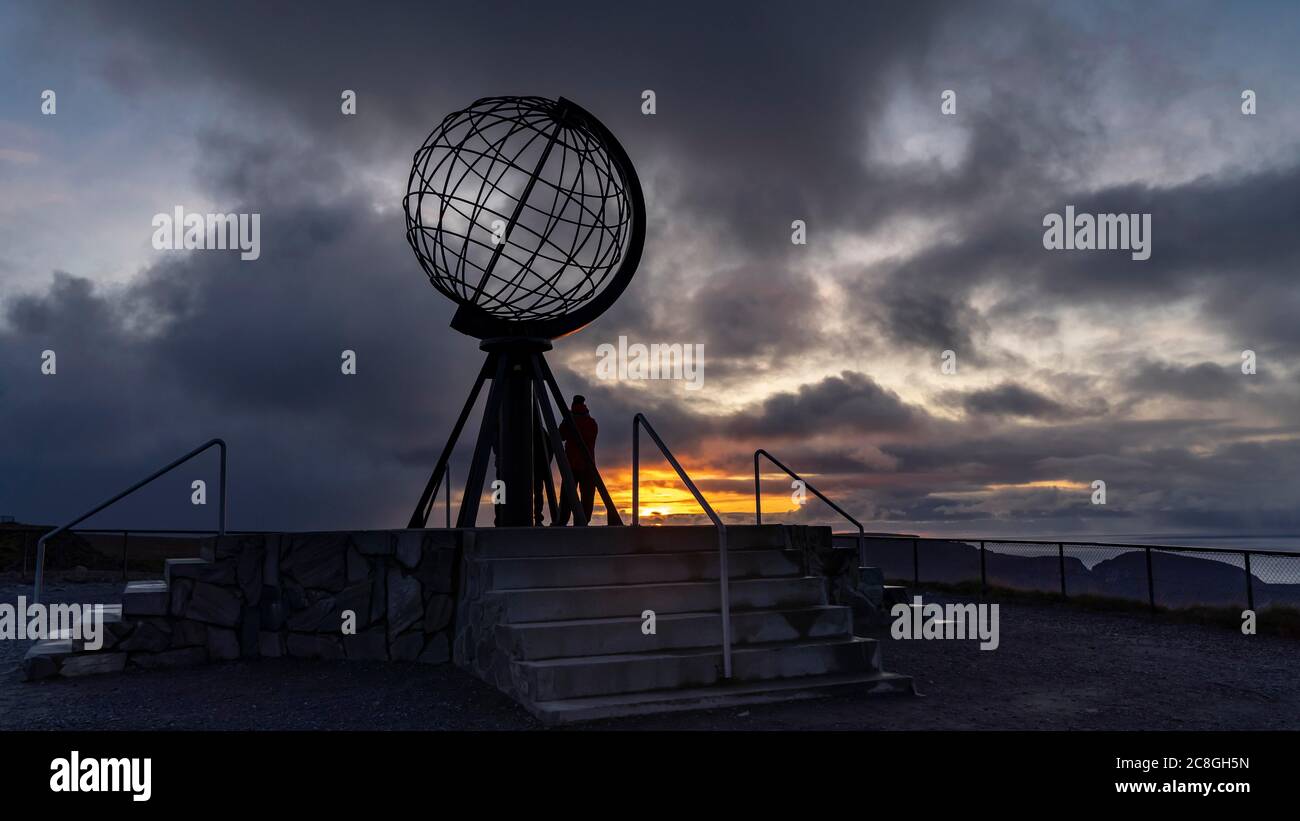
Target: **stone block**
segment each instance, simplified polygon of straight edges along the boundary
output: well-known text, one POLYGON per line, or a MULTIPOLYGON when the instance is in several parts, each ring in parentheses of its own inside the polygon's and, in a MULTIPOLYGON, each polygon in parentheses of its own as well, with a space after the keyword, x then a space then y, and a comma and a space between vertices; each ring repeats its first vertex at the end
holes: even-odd
POLYGON ((125 668, 128 653, 122 652, 103 653, 93 652, 88 654, 70 656, 64 659, 59 670, 60 675, 65 677, 120 672, 125 668))
POLYGON ((207 647, 200 646, 175 649, 156 654, 144 653, 131 654, 130 661, 132 665, 147 669, 176 668, 199 665, 207 661, 207 647))
POLYGON ((422 634, 416 630, 402 635, 392 642, 390 648, 390 655, 393 661, 415 661, 424 649, 424 639, 422 634))
POLYGON ((394 551, 394 541, 391 533, 384 531, 366 531, 352 534, 352 543, 361 554, 371 556, 378 556, 391 555, 394 551))
POLYGON ((437 633, 443 630, 450 624, 455 607, 455 601, 448 595, 436 594, 430 597, 425 607, 423 626, 423 631, 427 634, 437 633))
POLYGON ((292 537, 289 551, 281 562, 281 573, 296 580, 303 588, 324 590, 336 592, 342 589, 346 582, 346 552, 349 542, 348 534, 332 533, 328 534, 305 534, 292 537))
POLYGON ((374 623, 384 620, 387 607, 387 575, 382 566, 376 566, 370 581, 371 589, 369 623, 374 623))
POLYGON ((428 593, 449 593, 453 591, 453 580, 456 567, 456 551, 452 549, 432 549, 426 550, 416 573, 428 593))
POLYGON ((241 601, 233 588, 221 587, 201 582, 196 582, 186 612, 187 618, 227 627, 232 627, 237 624, 241 611, 241 601))
POLYGON ((262 546, 245 550, 239 555, 237 565, 237 580, 245 602, 256 605, 260 599, 263 583, 264 558, 265 552, 262 546))
POLYGON ((101 646, 97 650, 102 652, 115 649, 121 640, 113 631, 108 629, 106 624, 100 635, 101 646))
POLYGON ((281 541, 287 541, 287 537, 283 537, 279 535, 267 536, 264 552, 263 565, 263 585, 271 587, 280 587, 280 567, 281 541))
POLYGON ((207 640, 207 626, 200 622, 189 620, 178 620, 173 627, 171 637, 171 647, 175 648, 205 645, 207 640))
POLYGON ((290 612, 307 607, 309 603, 307 595, 303 587, 291 579, 287 578, 282 581, 283 600, 285 612, 290 612))
POLYGON ((302 609, 290 613, 285 622, 289 630, 300 632, 313 632, 319 629, 334 609, 334 598, 326 598, 302 609))
POLYGON ((421 585, 415 577, 407 575, 395 566, 388 569, 387 576, 387 625, 390 639, 412 626, 423 617, 423 606, 421 585))
POLYGON ((240 657, 240 645, 235 631, 216 627, 212 627, 207 630, 207 647, 209 659, 214 661, 221 660, 233 660, 240 657))
POLYGON ((141 623, 130 637, 121 642, 119 646, 121 650, 132 652, 140 651, 154 653, 161 652, 168 649, 171 645, 171 636, 153 624, 147 623, 141 623))
POLYGON ((419 565, 423 552, 424 535, 422 531, 414 530, 408 530, 397 533, 395 537, 396 541, 395 555, 401 565, 409 570, 413 570, 419 565))
POLYGON ((347 588, 335 598, 335 605, 330 618, 322 628, 331 631, 339 630, 342 626, 343 613, 349 610, 355 613, 357 628, 368 626, 371 622, 371 584, 369 580, 364 580, 347 588))
POLYGON ((135 626, 134 622, 130 621, 115 621, 106 623, 107 631, 112 633, 118 641, 130 635, 135 626))
POLYGON ((22 666, 24 679, 28 681, 39 680, 55 676, 58 672, 61 655, 42 653, 29 653, 23 659, 22 666))
POLYGON ((202 557, 210 561, 215 561, 219 558, 236 555, 238 551, 238 536, 231 535, 215 536, 201 553, 202 557))
POLYGON ((194 582, 188 578, 173 578, 169 584, 170 590, 170 612, 172 616, 181 617, 185 615, 192 592, 194 582))
POLYGON ((169 608, 169 591, 165 581, 139 581, 128 583, 122 596, 122 612, 124 616, 165 616, 169 608))
POLYGON ((354 548, 349 548, 347 555, 347 580, 349 584, 369 579, 371 571, 370 563, 363 555, 354 548))
POLYGON ((264 587, 259 606, 259 630, 279 631, 284 625, 284 615, 285 609, 278 589, 267 586, 264 587))

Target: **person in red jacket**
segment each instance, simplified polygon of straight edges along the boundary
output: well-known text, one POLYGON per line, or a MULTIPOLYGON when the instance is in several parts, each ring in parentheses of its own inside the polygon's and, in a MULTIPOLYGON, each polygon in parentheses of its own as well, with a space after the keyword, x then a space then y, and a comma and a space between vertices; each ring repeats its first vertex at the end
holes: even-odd
MULTIPOLYGON (((571 408, 573 425, 566 419, 560 426, 560 435, 564 442, 565 454, 573 473, 585 515, 586 521, 590 522, 594 506, 594 498, 596 471, 594 463, 598 424, 591 416, 583 395, 574 395, 571 408), (587 453, 591 453, 591 462, 587 458, 587 453)), ((570 489, 566 483, 561 489, 560 512, 558 526, 567 525, 571 510, 569 499, 570 489)))

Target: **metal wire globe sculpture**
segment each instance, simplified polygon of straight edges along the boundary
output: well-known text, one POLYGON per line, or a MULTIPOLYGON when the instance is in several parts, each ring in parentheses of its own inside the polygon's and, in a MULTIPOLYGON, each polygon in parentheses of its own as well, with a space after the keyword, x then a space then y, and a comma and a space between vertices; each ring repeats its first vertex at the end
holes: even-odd
POLYGON ((611 133, 590 114, 568 100, 537 97, 489 97, 447 116, 415 153, 404 202, 408 241, 434 287, 459 305, 452 327, 476 337, 531 336, 552 339, 578 330, 608 308, 626 287, 638 264, 644 240, 644 203, 640 185, 628 156, 611 133))

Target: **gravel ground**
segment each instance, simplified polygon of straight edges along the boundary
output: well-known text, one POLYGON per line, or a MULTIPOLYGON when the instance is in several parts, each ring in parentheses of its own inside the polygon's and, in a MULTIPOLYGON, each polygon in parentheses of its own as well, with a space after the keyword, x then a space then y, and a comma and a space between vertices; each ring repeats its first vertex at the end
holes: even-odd
MULTIPOLYGON (((1193 730, 1300 729, 1300 646, 1294 640, 1244 635, 1222 628, 1163 622, 1144 615, 1088 612, 1061 605, 1015 603, 1000 607, 1001 644, 997 651, 980 651, 974 641, 892 641, 883 627, 885 668, 912 675, 924 697, 836 698, 817 701, 597 722, 587 729, 736 729, 977 730, 1004 729, 1193 730)), ((0 641, 0 729, 533 729, 541 726, 511 700, 453 666, 270 659, 227 663, 186 670, 152 671, 51 682, 22 683, 19 664, 27 642, 0 641)), ((64 584, 50 588, 50 600, 116 602, 121 584, 64 584)), ((0 601, 13 602, 31 587, 1 584, 0 601)), ((956 600, 935 595, 926 601, 956 600)))

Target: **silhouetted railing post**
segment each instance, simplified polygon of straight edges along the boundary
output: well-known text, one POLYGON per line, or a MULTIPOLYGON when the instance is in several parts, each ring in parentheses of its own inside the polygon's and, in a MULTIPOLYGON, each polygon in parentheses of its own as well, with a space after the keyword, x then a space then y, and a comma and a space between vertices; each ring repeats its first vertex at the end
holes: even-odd
POLYGON ((918 544, 918 540, 914 538, 912 540, 914 573, 914 585, 919 585, 919 567, 918 544))
POLYGON ((986 554, 986 550, 985 541, 980 541, 980 566, 981 588, 981 597, 985 596, 987 592, 986 554))
POLYGON ((122 577, 124 581, 128 579, 128 550, 129 532, 124 530, 122 533, 122 577))
POLYGON ((445 491, 445 525, 447 529, 451 529, 451 513, 450 490, 451 484, 450 467, 449 463, 444 471, 445 491))
POLYGON ((1244 551, 1243 553, 1246 578, 1247 600, 1247 609, 1254 610, 1253 586, 1250 552, 1244 551))
POLYGON ((1148 591, 1150 607, 1154 611, 1156 608, 1156 604, 1154 588, 1152 554, 1151 548, 1147 547, 1145 551, 1148 591))
POLYGON ((1060 576, 1060 590, 1062 598, 1067 598, 1066 577, 1063 543, 1058 543, 1058 557, 1060 576))
POLYGON ((633 424, 632 451, 632 525, 636 527, 639 523, 639 420, 634 417, 633 424))

